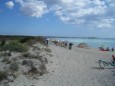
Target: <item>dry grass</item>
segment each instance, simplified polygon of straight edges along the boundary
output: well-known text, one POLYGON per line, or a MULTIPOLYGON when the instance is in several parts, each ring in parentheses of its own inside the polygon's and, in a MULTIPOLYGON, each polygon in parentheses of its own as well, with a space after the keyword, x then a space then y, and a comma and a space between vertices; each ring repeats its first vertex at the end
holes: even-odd
POLYGON ((45 48, 43 49, 47 52, 52 52, 51 49, 47 48, 45 48))

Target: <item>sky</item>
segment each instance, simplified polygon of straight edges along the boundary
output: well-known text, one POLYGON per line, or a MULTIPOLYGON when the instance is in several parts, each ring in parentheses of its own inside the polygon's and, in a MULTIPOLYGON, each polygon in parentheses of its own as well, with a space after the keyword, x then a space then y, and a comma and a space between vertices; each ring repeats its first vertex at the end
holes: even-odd
POLYGON ((0 35, 23 35, 42 36, 58 36, 77 37, 92 37, 111 38, 115 38, 115 0, 0 0, 0 35))

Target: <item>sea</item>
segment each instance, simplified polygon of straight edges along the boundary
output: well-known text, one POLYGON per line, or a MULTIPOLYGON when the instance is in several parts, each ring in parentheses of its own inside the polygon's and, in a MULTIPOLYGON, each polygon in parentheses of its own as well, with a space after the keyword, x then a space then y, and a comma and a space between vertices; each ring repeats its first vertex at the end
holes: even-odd
POLYGON ((71 42, 76 45, 77 45, 84 42, 85 43, 87 43, 87 45, 93 48, 98 48, 103 46, 105 48, 109 47, 110 48, 115 48, 115 38, 53 38, 57 40, 58 40, 71 42))

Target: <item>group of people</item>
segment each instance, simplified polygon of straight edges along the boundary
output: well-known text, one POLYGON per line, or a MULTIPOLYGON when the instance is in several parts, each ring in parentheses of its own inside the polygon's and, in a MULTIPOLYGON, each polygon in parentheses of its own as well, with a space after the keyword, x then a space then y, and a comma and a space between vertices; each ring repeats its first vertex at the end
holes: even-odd
POLYGON ((53 42, 58 46, 65 47, 69 46, 68 45, 68 41, 57 41, 59 40, 53 42))
POLYGON ((112 51, 113 53, 114 49, 112 46, 111 50, 108 46, 105 50, 103 47, 100 47, 100 51, 112 51))
POLYGON ((111 48, 111 50, 108 46, 106 50, 109 51, 114 51, 114 48, 111 48))
POLYGON ((68 47, 70 51, 72 48, 73 43, 67 41, 63 41, 50 39, 46 39, 46 43, 47 47, 50 41, 51 44, 51 42, 55 44, 57 46, 59 46, 67 48, 68 47))
POLYGON ((72 48, 73 43, 66 41, 55 41, 57 42, 53 42, 58 46, 59 46, 67 48, 68 47, 70 51, 72 48))

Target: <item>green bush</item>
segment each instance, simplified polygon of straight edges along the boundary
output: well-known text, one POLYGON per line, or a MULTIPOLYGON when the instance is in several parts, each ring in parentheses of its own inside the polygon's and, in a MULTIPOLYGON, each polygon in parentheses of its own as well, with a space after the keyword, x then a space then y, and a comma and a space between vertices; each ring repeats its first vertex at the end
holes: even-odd
POLYGON ((17 71, 19 68, 19 64, 16 62, 14 62, 10 64, 10 69, 13 71, 17 71))
POLYGON ((7 79, 7 73, 4 71, 0 71, 0 81, 5 80, 3 79, 7 79))
POLYGON ((46 41, 44 37, 40 37, 40 36, 35 39, 37 39, 39 43, 44 44, 45 44, 46 41))
POLYGON ((33 39, 29 40, 28 42, 24 43, 29 46, 32 46, 38 42, 37 40, 33 39))
POLYGON ((35 37, 30 37, 32 36, 28 37, 25 37, 18 41, 21 43, 24 43, 29 41, 30 40, 35 39, 35 37))
POLYGON ((39 37, 29 36, 27 37, 25 37, 19 40, 20 43, 26 43, 26 44, 31 46, 32 45, 38 42, 44 44, 45 43, 45 39, 42 37, 37 36, 39 37))
POLYGON ((3 62, 7 63, 8 64, 12 63, 11 62, 9 58, 5 58, 5 56, 2 61, 3 62))
POLYGON ((5 44, 2 48, 1 46, 1 51, 7 51, 5 50, 13 51, 22 52, 26 52, 28 50, 27 46, 26 46, 23 44, 16 42, 9 42, 11 43, 5 44))
POLYGON ((0 46, 4 46, 6 42, 5 40, 2 40, 0 46))

